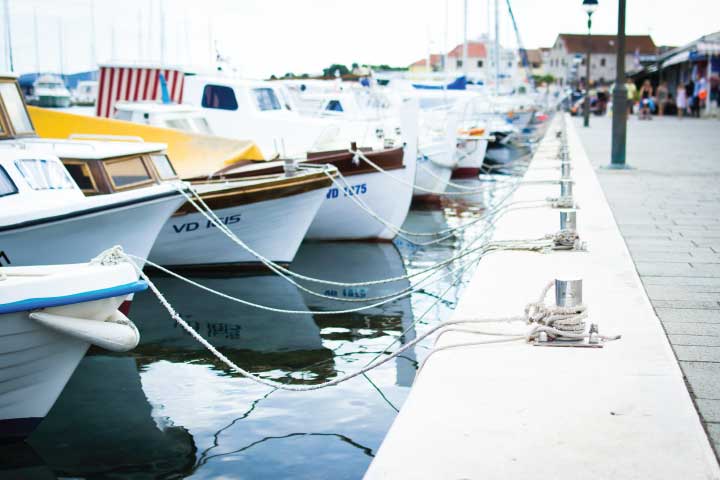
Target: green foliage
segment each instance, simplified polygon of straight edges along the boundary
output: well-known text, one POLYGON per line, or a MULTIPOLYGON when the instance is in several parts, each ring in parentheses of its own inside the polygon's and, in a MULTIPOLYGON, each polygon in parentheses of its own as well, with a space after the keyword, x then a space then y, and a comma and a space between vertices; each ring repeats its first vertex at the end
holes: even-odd
POLYGON ((555 78, 554 76, 550 74, 545 74, 547 75, 533 75, 533 79, 536 85, 543 83, 551 84, 555 82, 555 78))

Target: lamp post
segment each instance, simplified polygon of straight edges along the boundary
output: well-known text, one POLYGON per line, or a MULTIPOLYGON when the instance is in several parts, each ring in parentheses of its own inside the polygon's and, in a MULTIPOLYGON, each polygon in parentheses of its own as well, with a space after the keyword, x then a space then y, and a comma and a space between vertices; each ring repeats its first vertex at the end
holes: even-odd
POLYGON ((627 90, 625 84, 625 52, 626 48, 625 35, 625 20, 626 0, 619 0, 617 43, 616 73, 615 87, 613 93, 612 143, 610 168, 619 169, 629 168, 625 164, 626 156, 626 148, 627 116, 628 112, 627 105, 627 90))
POLYGON ((589 91, 590 83, 590 76, 591 68, 590 70, 591 52, 591 34, 592 16, 598 5, 598 0, 583 0, 583 6, 588 16, 588 30, 587 41, 586 66, 585 89, 584 112, 584 127, 589 127, 590 105, 589 91))

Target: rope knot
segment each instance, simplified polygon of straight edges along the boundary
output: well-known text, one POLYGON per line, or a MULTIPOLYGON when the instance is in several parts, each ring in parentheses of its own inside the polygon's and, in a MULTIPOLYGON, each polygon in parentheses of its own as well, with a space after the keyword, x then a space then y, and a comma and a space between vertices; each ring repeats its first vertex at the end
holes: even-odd
POLYGON ((91 265, 96 265, 107 266, 118 265, 129 261, 129 260, 122 247, 118 245, 116 245, 102 252, 88 263, 91 265))

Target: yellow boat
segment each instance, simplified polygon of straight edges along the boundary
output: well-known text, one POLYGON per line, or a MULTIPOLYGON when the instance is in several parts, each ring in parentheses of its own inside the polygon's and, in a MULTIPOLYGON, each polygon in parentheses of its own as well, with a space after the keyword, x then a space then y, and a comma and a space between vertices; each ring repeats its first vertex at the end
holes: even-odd
POLYGON ((139 124, 126 121, 89 116, 35 107, 27 107, 37 134, 43 138, 75 138, 112 140, 113 138, 125 141, 133 139, 167 144, 167 151, 179 178, 202 177, 243 160, 260 161, 265 160, 257 144, 251 141, 230 139, 217 136, 186 132, 173 129, 139 124))

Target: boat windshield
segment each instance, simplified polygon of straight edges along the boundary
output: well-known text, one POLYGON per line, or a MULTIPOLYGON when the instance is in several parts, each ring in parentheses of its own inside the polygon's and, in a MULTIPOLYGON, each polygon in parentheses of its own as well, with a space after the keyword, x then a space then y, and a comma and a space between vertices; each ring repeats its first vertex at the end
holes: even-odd
POLYGON ((262 111, 277 110, 281 110, 282 107, 278 98, 273 89, 269 88, 254 88, 253 91, 258 109, 262 111))
POLYGON ((33 127, 15 82, 0 82, 0 95, 6 113, 8 118, 11 123, 12 130, 19 134, 34 133, 33 127))
POLYGON ((22 159, 14 162, 18 169, 31 188, 35 190, 66 190, 77 189, 77 187, 65 168, 59 161, 43 159, 22 159))
POLYGON ((17 188, 14 183, 5 170, 1 165, 0 168, 0 197, 1 197, 17 193, 18 192, 17 188))

